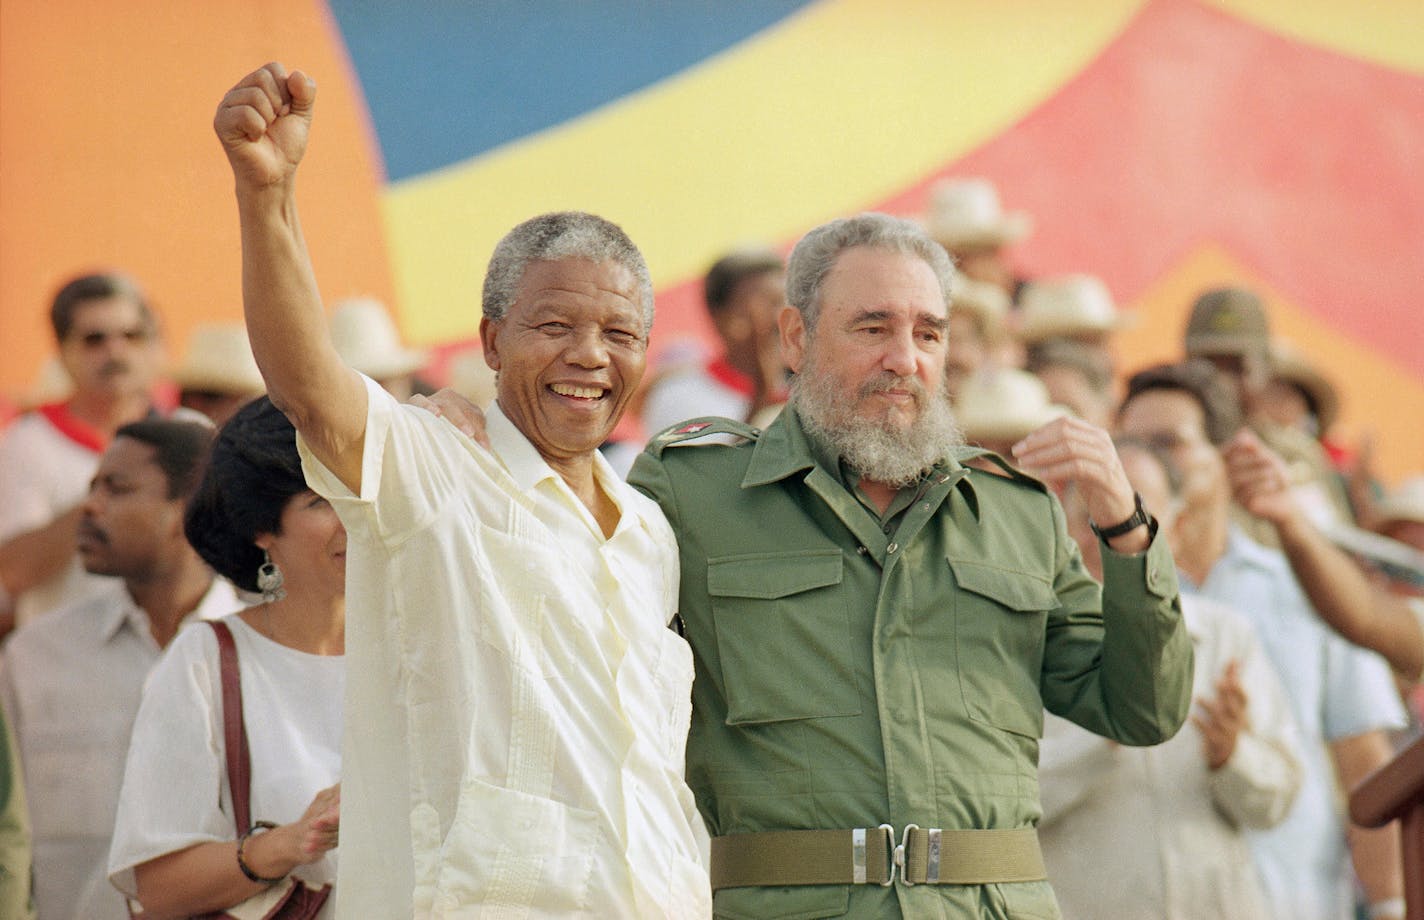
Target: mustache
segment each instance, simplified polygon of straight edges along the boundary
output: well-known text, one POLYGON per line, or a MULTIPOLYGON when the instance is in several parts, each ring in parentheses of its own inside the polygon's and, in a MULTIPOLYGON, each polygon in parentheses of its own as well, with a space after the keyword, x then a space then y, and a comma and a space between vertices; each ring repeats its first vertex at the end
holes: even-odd
POLYGON ((921 380, 914 376, 901 376, 888 372, 883 372, 874 378, 863 383, 858 390, 858 397, 864 397, 894 389, 908 390, 914 397, 918 405, 923 405, 929 395, 921 380))
POLYGON ((117 376, 131 371, 132 367, 130 362, 121 358, 115 358, 107 361, 100 367, 99 372, 100 376, 107 377, 117 376))

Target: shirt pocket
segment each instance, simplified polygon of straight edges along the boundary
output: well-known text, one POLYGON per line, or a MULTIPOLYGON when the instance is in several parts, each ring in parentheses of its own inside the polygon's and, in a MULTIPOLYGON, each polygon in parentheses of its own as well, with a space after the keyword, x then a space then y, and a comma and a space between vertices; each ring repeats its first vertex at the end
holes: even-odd
POLYGON ((461 790, 456 816, 443 846, 435 902, 435 916, 465 916, 480 905, 497 906, 511 916, 542 917, 569 916, 587 913, 595 848, 603 840, 598 816, 593 812, 539 796, 469 778, 461 790))
POLYGON ((967 712, 971 718, 1017 734, 1040 739, 1043 729, 1043 709, 1039 680, 1041 672, 1048 612, 1058 606, 1057 596, 1046 578, 977 561, 948 559, 960 591, 956 594, 955 629, 959 680, 967 712))
POLYGON ((861 701, 854 672, 847 600, 843 584, 843 560, 839 549, 778 553, 759 553, 709 559, 708 585, 730 725, 860 715, 861 701))

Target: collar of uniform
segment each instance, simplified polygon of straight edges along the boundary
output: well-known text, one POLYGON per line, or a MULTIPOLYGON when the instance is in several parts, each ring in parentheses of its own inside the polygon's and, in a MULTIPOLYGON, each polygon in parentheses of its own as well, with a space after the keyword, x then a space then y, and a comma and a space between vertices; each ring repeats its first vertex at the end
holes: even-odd
POLYGON ((786 478, 800 471, 815 467, 817 463, 810 442, 801 426, 794 405, 789 403, 772 423, 765 429, 755 443, 752 456, 741 485, 745 488, 763 485, 786 478))

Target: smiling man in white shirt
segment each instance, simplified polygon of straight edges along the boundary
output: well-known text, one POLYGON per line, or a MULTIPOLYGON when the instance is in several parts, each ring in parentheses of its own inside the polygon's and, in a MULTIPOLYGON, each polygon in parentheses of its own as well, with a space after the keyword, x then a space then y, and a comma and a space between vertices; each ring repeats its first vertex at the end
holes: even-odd
POLYGON ((499 373, 487 451, 432 414, 403 406, 340 361, 331 345, 295 208, 293 179, 306 145, 316 87, 304 76, 273 63, 245 77, 222 101, 214 123, 234 171, 242 227, 245 319, 271 398, 295 423, 310 485, 333 501, 348 531, 347 704, 338 913, 366 918, 472 916, 488 908, 502 916, 693 917, 710 915, 706 833, 681 772, 690 709, 691 653, 667 627, 678 595, 674 536, 657 506, 619 481, 597 452, 641 380, 652 313, 651 283, 642 256, 618 227, 585 213, 546 214, 519 225, 497 246, 486 277, 481 332, 487 363, 499 373))

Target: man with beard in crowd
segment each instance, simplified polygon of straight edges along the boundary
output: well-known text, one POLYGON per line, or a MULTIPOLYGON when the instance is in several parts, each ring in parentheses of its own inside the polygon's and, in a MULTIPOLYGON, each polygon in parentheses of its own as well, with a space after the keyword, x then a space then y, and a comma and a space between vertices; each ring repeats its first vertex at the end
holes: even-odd
POLYGON ((1124 744, 1156 744, 1177 732, 1190 704, 1192 661, 1169 550, 1130 486, 1107 434, 1076 419, 1060 418, 1015 445, 1016 468, 996 456, 963 448, 943 388, 950 271, 948 256, 914 224, 870 213, 815 228, 792 251, 780 328, 786 361, 797 375, 788 409, 763 432, 734 422, 696 422, 657 435, 629 479, 659 502, 678 536, 682 578, 678 621, 694 650, 696 670, 686 772, 713 839, 711 873, 718 916, 1058 916, 1033 829, 1039 816, 1035 759, 1045 708, 1124 744), (1076 484, 1103 541, 1104 588, 1088 575, 1047 482, 1076 484), (744 442, 684 447, 719 432, 742 435, 744 442))

